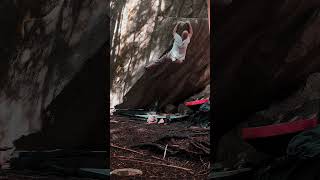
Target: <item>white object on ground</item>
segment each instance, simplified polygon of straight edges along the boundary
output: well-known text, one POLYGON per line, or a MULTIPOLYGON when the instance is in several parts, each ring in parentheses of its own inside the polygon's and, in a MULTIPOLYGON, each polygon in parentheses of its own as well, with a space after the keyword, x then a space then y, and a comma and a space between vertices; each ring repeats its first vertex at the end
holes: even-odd
POLYGON ((167 150, 168 144, 167 144, 165 148, 163 159, 165 159, 167 150))
POLYGON ((147 121, 148 124, 152 124, 157 123, 157 120, 153 115, 149 115, 147 121))
POLYGON ((163 118, 161 118, 158 122, 158 124, 164 124, 165 122, 163 118))

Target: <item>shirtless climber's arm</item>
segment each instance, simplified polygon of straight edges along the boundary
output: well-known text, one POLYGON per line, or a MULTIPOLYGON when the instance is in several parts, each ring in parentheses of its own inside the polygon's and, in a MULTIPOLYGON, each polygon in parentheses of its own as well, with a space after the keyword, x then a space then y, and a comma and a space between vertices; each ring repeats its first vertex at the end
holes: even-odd
POLYGON ((178 21, 173 30, 173 35, 176 33, 178 25, 180 24, 180 20, 179 23, 178 21))
POLYGON ((187 23, 189 27, 189 37, 191 38, 193 34, 193 31, 190 21, 187 21, 187 23))

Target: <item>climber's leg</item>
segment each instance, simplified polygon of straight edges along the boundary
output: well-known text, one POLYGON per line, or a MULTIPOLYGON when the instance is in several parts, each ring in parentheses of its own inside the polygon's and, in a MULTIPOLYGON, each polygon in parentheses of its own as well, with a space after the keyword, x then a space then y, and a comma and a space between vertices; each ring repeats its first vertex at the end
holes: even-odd
POLYGON ((168 58, 168 54, 163 55, 161 58, 160 58, 149 64, 150 65, 145 66, 145 70, 146 68, 147 70, 151 68, 155 67, 161 64, 166 61, 169 57, 168 58))

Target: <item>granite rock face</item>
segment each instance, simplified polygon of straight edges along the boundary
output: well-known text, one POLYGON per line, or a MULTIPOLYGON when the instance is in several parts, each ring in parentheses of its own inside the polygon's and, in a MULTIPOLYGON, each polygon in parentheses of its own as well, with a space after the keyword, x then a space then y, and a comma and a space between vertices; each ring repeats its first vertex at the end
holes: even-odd
POLYGON ((320 28, 319 3, 315 1, 298 1, 294 0, 284 1, 264 1, 254 2, 234 0, 230 4, 213 1, 213 28, 214 26, 212 81, 212 105, 213 112, 212 116, 213 124, 212 128, 213 134, 211 146, 214 156, 213 161, 232 159, 241 151, 247 151, 245 147, 241 149, 242 145, 238 134, 232 138, 226 137, 232 129, 238 129, 254 114, 265 109, 268 117, 276 117, 292 110, 306 102, 318 97, 316 73, 320 71, 319 55, 320 35, 320 28), (229 152, 233 154, 222 157, 221 152, 229 152), (240 150, 236 152, 228 144, 232 144, 240 150), (309 82, 313 82, 311 87, 309 82))
MULTIPOLYGON (((173 62, 169 62, 165 63, 153 70, 145 72, 139 80, 138 80, 124 97, 124 102, 117 107, 121 108, 144 108, 150 105, 155 101, 159 101, 159 107, 162 108, 168 104, 175 104, 183 101, 187 98, 203 89, 210 83, 209 37, 207 21, 199 21, 199 23, 191 22, 195 32, 189 45, 185 61, 181 64, 177 64, 173 62)), ((171 24, 171 29, 169 26, 167 29, 161 31, 168 32, 173 28, 171 24)), ((173 34, 168 33, 169 37, 173 34)))
POLYGON ((295 0, 283 1, 258 1, 260 2, 239 1, 235 0, 228 4, 213 5, 214 49, 213 57, 212 80, 214 85, 212 97, 213 101, 212 105, 214 110, 213 117, 214 123, 216 128, 213 129, 215 135, 220 136, 232 128, 239 123, 246 120, 249 115, 255 112, 265 109, 273 103, 282 101, 298 90, 306 81, 310 74, 320 71, 319 51, 320 39, 320 28, 319 3, 315 1, 299 1, 295 0))
POLYGON ((291 121, 295 120, 295 118, 299 119, 300 118, 310 118, 315 115, 317 117, 320 111, 319 107, 320 97, 320 73, 314 73, 309 76, 306 81, 305 85, 301 86, 298 91, 294 93, 287 98, 279 102, 275 102, 271 104, 268 108, 264 110, 259 112, 251 117, 250 119, 259 123, 268 125, 272 123, 278 123, 291 121))
MULTIPOLYGON (((34 0, 36 1, 23 0, 11 1, 5 0, 0 3, 0 8, 6 10, 0 12, 5 14, 0 18, 1 24, 11 22, 2 30, 1 35, 7 39, 8 44, 1 42, 0 53, 2 60, 1 70, 0 109, 0 147, 12 147, 14 141, 20 138, 24 135, 35 133, 43 129, 44 124, 44 120, 48 115, 48 108, 53 101, 68 85, 75 76, 81 72, 88 60, 94 56, 101 48, 105 46, 108 39, 107 31, 108 17, 108 2, 101 0, 87 0, 83 1, 71 0, 62 0, 52 1, 34 0)), ((8 158, 8 152, 0 152, 0 164, 8 158)), ((100 61, 106 61, 106 56, 100 61)), ((78 123, 81 124, 81 118, 78 123)))
POLYGON ((120 104, 118 107, 124 108, 128 107, 132 108, 145 107, 153 103, 158 99, 161 107, 183 101, 185 99, 204 89, 210 83, 210 68, 209 64, 210 48, 209 31, 207 15, 207 7, 206 0, 197 1, 195 0, 179 1, 165 0, 145 0, 141 1, 114 1, 111 3, 112 15, 111 32, 113 36, 111 52, 111 75, 112 79, 111 84, 112 89, 110 93, 111 101, 111 107, 120 104), (143 67, 147 64, 157 59, 170 47, 172 39, 172 31, 177 21, 190 20, 194 29, 194 35, 189 46, 185 63, 180 65, 174 64, 166 64, 152 72, 145 72, 143 67), (156 75, 157 79, 151 78, 156 75))

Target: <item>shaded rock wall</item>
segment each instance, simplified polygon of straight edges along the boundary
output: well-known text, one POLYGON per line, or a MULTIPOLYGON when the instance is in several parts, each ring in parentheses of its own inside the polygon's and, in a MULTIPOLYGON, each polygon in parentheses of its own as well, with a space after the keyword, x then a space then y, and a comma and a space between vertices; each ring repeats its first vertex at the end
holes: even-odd
MULTIPOLYGON (((207 9, 206 0, 188 0, 184 1, 162 0, 124 1, 111 1, 111 14, 112 18, 111 25, 112 42, 111 55, 111 90, 110 94, 111 100, 111 107, 123 102, 123 98, 134 85, 141 78, 144 73, 142 67, 146 64, 160 57, 165 50, 169 47, 172 39, 172 30, 177 20, 190 20, 196 30, 192 43, 204 44, 203 49, 199 50, 208 57, 204 49, 209 48, 209 38, 207 16, 207 9)), ((195 57, 200 58, 198 53, 195 57)), ((151 101, 148 99, 146 105, 151 101)), ((136 97, 141 96, 138 93, 136 97)), ((195 44, 190 46, 196 47, 195 44)), ((188 49, 191 51, 192 47, 188 49)), ((206 62, 201 63, 208 64, 206 62)))
POLYGON ((200 92, 192 96, 185 101, 193 101, 197 99, 208 98, 210 98, 210 84, 206 86, 205 89, 204 89, 200 92))
MULTIPOLYGON (((15 28, 15 34, 8 37, 13 44, 9 50, 4 61, 7 67, 6 71, 2 71, 1 78, 4 82, 0 91, 0 147, 12 146, 14 141, 23 135, 27 135, 41 130, 43 126, 42 120, 45 116, 45 112, 47 108, 51 103, 80 70, 88 59, 94 55, 105 43, 108 39, 107 32, 108 16, 108 2, 103 0, 87 0, 83 1, 71 0, 45 1, 39 0, 33 1, 23 0, 19 0, 12 4, 7 5, 12 9, 7 17, 16 21, 7 20, 11 22, 16 22, 9 28, 15 28)), ((0 162, 7 158, 8 152, 1 154, 0 162)), ((83 120, 79 119, 80 124, 83 120)))
POLYGON ((319 55, 320 39, 320 27, 319 4, 315 1, 279 0, 281 1, 247 1, 234 1, 230 4, 225 4, 214 6, 213 13, 214 40, 213 67, 213 82, 214 86, 212 98, 214 111, 213 116, 215 126, 213 130, 216 136, 220 136, 240 122, 246 120, 249 114, 263 109, 275 101, 279 101, 287 97, 303 84, 311 73, 320 71, 319 55))
POLYGON ((307 78, 306 83, 301 86, 298 91, 292 94, 292 95, 285 99, 280 102, 274 102, 266 109, 261 112, 259 112, 264 118, 272 120, 272 119, 276 119, 280 120, 284 119, 288 120, 288 118, 294 118, 291 116, 301 116, 306 118, 311 115, 310 110, 312 110, 312 107, 316 107, 315 105, 318 99, 319 101, 320 97, 320 73, 316 73, 312 74, 307 78), (310 104, 315 104, 311 107, 310 104), (284 116, 286 113, 288 117, 284 116), (298 109, 302 109, 302 111, 300 110, 298 109))
POLYGON ((76 73, 72 79, 54 99, 42 114, 43 119, 42 130, 39 132, 23 137, 14 142, 17 149, 29 150, 58 149, 83 149, 106 150, 107 138, 107 125, 106 121, 107 111, 107 94, 108 92, 105 86, 105 82, 107 81, 106 60, 108 56, 107 49, 107 44, 104 44, 94 55, 88 59, 80 70, 76 73))
MULTIPOLYGON (((284 0, 276 1, 245 1, 235 0, 230 3, 213 4, 213 48, 212 92, 213 126, 212 130, 213 134, 211 148, 213 151, 213 161, 219 159, 218 151, 230 151, 225 145, 218 146, 220 138, 227 132, 242 122, 246 121, 249 115, 261 110, 265 109, 275 102, 280 102, 295 93, 306 81, 308 76, 313 73, 320 71, 319 55, 320 39, 320 27, 319 4, 315 1, 284 0)), ((234 140, 226 138, 226 142, 221 142, 221 144, 229 143, 234 140)))

